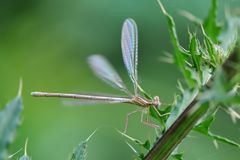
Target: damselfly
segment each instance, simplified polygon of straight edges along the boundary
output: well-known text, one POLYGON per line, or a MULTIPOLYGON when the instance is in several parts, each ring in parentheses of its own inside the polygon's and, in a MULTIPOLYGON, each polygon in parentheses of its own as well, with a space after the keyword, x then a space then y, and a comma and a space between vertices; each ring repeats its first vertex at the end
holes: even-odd
MULTIPOLYGON (((138 68, 138 33, 137 26, 134 20, 129 18, 125 20, 122 30, 121 43, 123 60, 129 76, 133 84, 134 88, 134 95, 128 90, 120 77, 109 62, 101 55, 93 55, 89 57, 88 61, 91 68, 96 75, 101 79, 110 85, 126 93, 129 97, 115 96, 105 96, 95 95, 75 94, 59 93, 37 92, 32 92, 31 95, 38 97, 57 97, 77 99, 83 100, 94 101, 105 103, 128 103, 137 105, 142 107, 144 109, 137 110, 132 112, 128 114, 126 118, 125 131, 126 133, 128 122, 128 118, 131 114, 147 109, 151 106, 157 110, 156 108, 160 106, 159 96, 155 96, 153 99, 141 97, 138 91, 143 92, 142 88, 139 86, 138 81, 137 66, 138 68)), ((141 121, 146 124, 155 127, 157 126, 146 121, 145 123, 141 117, 141 121)), ((144 112, 142 112, 142 117, 144 112)))

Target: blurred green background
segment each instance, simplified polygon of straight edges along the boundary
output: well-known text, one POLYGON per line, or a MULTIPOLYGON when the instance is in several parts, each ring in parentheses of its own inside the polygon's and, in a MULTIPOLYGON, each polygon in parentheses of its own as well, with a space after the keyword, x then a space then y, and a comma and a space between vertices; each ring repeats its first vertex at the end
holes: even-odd
MULTIPOLYGON (((155 0, 74 0, 70 1, 64 0, 0 0, 0 102, 1 108, 8 101, 16 95, 20 77, 23 78, 24 86, 23 95, 25 107, 21 126, 18 130, 15 141, 10 148, 11 154, 23 147, 27 136, 29 140, 28 154, 35 160, 45 159, 50 160, 61 160, 68 159, 74 147, 92 133, 96 128, 101 127, 89 143, 88 160, 113 160, 134 159, 134 154, 126 144, 125 139, 117 133, 116 129, 123 130, 126 114, 137 107, 123 104, 107 105, 95 105, 84 107, 65 107, 60 99, 48 98, 35 98, 30 96, 31 91, 77 92, 120 93, 95 77, 87 65, 86 60, 89 55, 99 53, 107 57, 117 70, 130 88, 132 86, 122 62, 120 43, 121 28, 124 20, 129 17, 135 20, 139 29, 139 75, 142 86, 151 94, 160 96, 162 102, 167 103, 173 101, 173 96, 177 91, 176 87, 177 81, 181 76, 176 67, 159 61, 164 51, 171 51, 171 46, 168 35, 166 22, 155 0)), ((237 160, 240 156, 240 150, 222 143, 217 151, 212 142, 207 138, 197 134, 191 134, 180 147, 185 154, 185 159, 190 160, 237 160)), ((183 46, 187 46, 187 28, 193 25, 183 17, 179 15, 179 10, 186 10, 201 18, 206 17, 210 4, 210 0, 163 0, 164 5, 176 20, 178 34, 183 46)), ((240 124, 232 124, 231 119, 224 112, 219 112, 212 131, 240 142, 240 124)), ((128 134, 132 136, 143 140, 154 135, 154 130, 140 123, 140 114, 131 117, 129 124, 128 134)), ((222 18, 224 13, 224 6, 240 7, 240 0, 219 0, 219 17, 222 18)))

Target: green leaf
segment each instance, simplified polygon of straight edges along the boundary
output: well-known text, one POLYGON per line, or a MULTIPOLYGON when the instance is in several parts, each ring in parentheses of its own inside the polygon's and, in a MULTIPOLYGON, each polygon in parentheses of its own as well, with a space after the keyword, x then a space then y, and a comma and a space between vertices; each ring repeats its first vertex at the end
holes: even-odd
POLYGON ((161 104, 161 107, 159 109, 153 106, 152 105, 149 109, 150 115, 154 118, 159 121, 159 123, 163 124, 164 125, 166 121, 169 116, 172 109, 172 104, 161 104))
POLYGON ((149 150, 151 145, 149 140, 144 141, 146 142, 141 142, 141 141, 130 136, 120 131, 118 131, 119 133, 131 141, 140 146, 146 149, 147 150, 149 150))
POLYGON ((146 140, 143 144, 142 146, 146 149, 149 150, 150 149, 150 145, 151 145, 149 140, 146 140))
POLYGON ((196 126, 195 126, 194 130, 205 135, 208 135, 210 126, 213 122, 215 118, 215 114, 213 115, 212 115, 207 118, 199 124, 196 126))
POLYGON ((176 160, 183 160, 183 153, 180 153, 179 150, 179 145, 178 145, 171 154, 171 157, 176 160))
MULTIPOLYGON (((122 132, 117 130, 120 134, 128 139, 137 145, 149 151, 151 146, 151 144, 149 140, 147 140, 144 142, 143 142, 128 135, 122 132)), ((126 142, 127 144, 131 149, 136 154, 138 158, 143 160, 144 158, 144 153, 137 151, 132 145, 127 142, 126 142)))
POLYGON ((217 62, 216 55, 217 57, 215 49, 214 44, 210 38, 208 36, 205 31, 203 27, 202 26, 202 30, 204 38, 204 44, 208 54, 209 58, 211 61, 210 61, 215 68, 217 64, 217 62))
POLYGON ((228 81, 222 70, 217 70, 215 73, 215 75, 213 80, 211 83, 211 88, 203 92, 201 98, 202 96, 202 100, 207 101, 211 101, 217 103, 225 104, 226 103, 232 103, 230 104, 236 103, 239 101, 236 90, 238 86, 235 86, 237 85, 230 82, 232 81, 228 81), (235 101, 236 100, 238 101, 235 101))
POLYGON ((167 19, 168 24, 169 28, 170 36, 172 37, 170 37, 174 47, 174 49, 178 50, 182 50, 181 46, 180 46, 177 34, 176 29, 175 23, 173 19, 170 15, 165 9, 161 1, 159 0, 158 0, 158 4, 159 4, 161 10, 167 19))
POLYGON ((174 159, 179 160, 183 160, 183 154, 181 153, 177 153, 179 154, 175 154, 171 155, 174 159))
POLYGON ((181 96, 176 102, 175 106, 168 119, 167 120, 166 125, 168 129, 174 122, 178 117, 186 108, 193 100, 196 96, 198 92, 198 90, 196 89, 192 91, 186 90, 185 89, 181 96))
POLYGON ((201 66, 202 64, 201 63, 202 59, 201 54, 199 50, 198 43, 198 41, 196 37, 196 34, 191 35, 190 33, 190 52, 193 64, 193 66, 196 70, 196 71, 198 74, 199 79, 202 85, 203 79, 202 66, 201 66))
POLYGON ((144 160, 144 154, 143 153, 139 153, 132 145, 127 142, 126 143, 136 155, 138 158, 136 159, 144 160))
POLYGON ((75 149, 73 153, 72 152, 71 160, 86 160, 87 154, 87 148, 88 142, 93 135, 95 134, 96 130, 87 138, 87 139, 81 142, 80 143, 75 149))
POLYGON ((202 25, 206 33, 209 37, 214 43, 218 43, 218 39, 221 32, 222 27, 217 21, 217 11, 218 7, 217 4, 217 0, 211 0, 211 6, 208 15, 203 22, 199 19, 190 13, 186 11, 182 11, 181 14, 182 15, 194 23, 198 25, 202 25))
POLYGON ((31 160, 31 158, 27 155, 27 151, 28 139, 27 139, 25 143, 25 147, 24 154, 22 157, 21 156, 19 160, 31 160))
POLYGON ((150 106, 149 111, 149 112, 151 116, 152 117, 154 118, 160 123, 162 132, 164 132, 166 128, 166 127, 165 123, 168 116, 169 116, 170 112, 168 112, 166 113, 167 110, 164 110, 162 111, 158 109, 154 106, 150 106))
POLYGON ((210 131, 210 127, 213 122, 215 119, 215 114, 213 114, 207 118, 206 119, 196 126, 195 125, 194 131, 196 131, 202 134, 220 142, 221 142, 237 147, 240 149, 240 144, 237 143, 231 140, 230 140, 227 138, 214 134, 210 131))
POLYGON ((5 159, 7 154, 7 152, 6 150, 9 144, 13 141, 16 130, 20 123, 20 118, 22 111, 23 108, 22 101, 21 93, 22 89, 22 85, 20 82, 19 92, 16 98, 6 105, 4 109, 0 112, 0 159, 5 159))
POLYGON ((210 132, 209 133, 208 135, 213 138, 213 139, 218 141, 221 142, 234 146, 239 148, 240 150, 240 144, 231 140, 230 140, 227 138, 214 134, 210 132))
POLYGON ((173 19, 168 13, 165 9, 163 5, 160 0, 158 0, 158 1, 160 8, 165 16, 167 20, 171 41, 172 42, 175 54, 175 63, 176 63, 183 74, 185 78, 187 83, 191 88, 195 86, 195 81, 192 77, 192 75, 188 68, 187 68, 185 64, 186 60, 189 56, 189 53, 180 45, 177 34, 176 29, 175 23, 173 19))
POLYGON ((216 43, 218 42, 218 37, 221 31, 221 27, 217 22, 217 0, 212 0, 211 3, 211 7, 207 17, 204 21, 203 26, 207 34, 215 44, 216 43))

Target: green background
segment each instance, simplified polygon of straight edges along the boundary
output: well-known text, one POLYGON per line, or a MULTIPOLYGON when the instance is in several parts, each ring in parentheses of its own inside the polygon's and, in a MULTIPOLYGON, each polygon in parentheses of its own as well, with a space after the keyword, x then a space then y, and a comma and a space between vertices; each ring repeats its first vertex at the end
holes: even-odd
MULTIPOLYGON (((134 154, 126 144, 124 138, 117 133, 116 129, 123 130, 126 114, 137 107, 124 104, 83 106, 75 107, 64 106, 61 99, 47 98, 35 98, 30 96, 31 91, 40 91, 86 93, 94 92, 120 94, 117 90, 113 89, 94 76, 86 62, 88 56, 96 53, 104 55, 114 66, 130 89, 132 85, 122 62, 120 39, 122 23, 126 18, 131 17, 136 21, 139 29, 139 75, 141 84, 151 95, 159 95, 163 103, 170 103, 176 91, 177 80, 182 77, 175 65, 167 64, 160 61, 164 51, 172 52, 166 22, 155 0, 74 0, 70 1, 64 0, 1 0, 0 5, 0 103, 1 107, 16 95, 19 79, 23 78, 24 88, 23 92, 24 106, 24 113, 22 117, 22 124, 17 133, 16 138, 10 149, 11 154, 23 147, 26 139, 29 139, 28 153, 35 160, 61 160, 68 159, 73 149, 80 141, 86 139, 96 128, 100 128, 89 143, 88 154, 88 160, 113 160, 134 159, 134 154)), ((219 143, 220 147, 217 151, 210 139, 194 133, 183 142, 180 148, 185 154, 185 160, 224 160, 228 159, 237 160, 240 156, 240 151, 234 147, 219 143)), ((178 30, 178 34, 183 46, 187 45, 187 28, 190 27, 194 31, 193 25, 183 17, 179 15, 179 10, 186 10, 201 18, 206 17, 210 4, 210 0, 163 0, 166 9, 174 16, 178 30)), ((230 138, 239 142, 240 123, 232 124, 230 117, 224 113, 219 111, 216 122, 212 128, 213 132, 230 138)), ((131 117, 129 124, 128 134, 142 140, 154 136, 154 130, 140 123, 140 114, 131 117)), ((219 18, 223 18, 224 6, 240 7, 240 2, 236 0, 219 0, 219 18)))

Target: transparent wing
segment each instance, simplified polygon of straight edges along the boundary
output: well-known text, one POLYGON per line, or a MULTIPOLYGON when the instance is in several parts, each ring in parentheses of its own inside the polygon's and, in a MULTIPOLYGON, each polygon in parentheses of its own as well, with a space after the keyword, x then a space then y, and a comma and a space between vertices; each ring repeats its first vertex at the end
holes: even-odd
POLYGON ((138 57, 138 35, 137 26, 134 20, 129 18, 130 19, 126 19, 123 25, 122 32, 121 44, 122 50, 123 59, 125 66, 132 81, 134 85, 134 91, 136 96, 137 92, 137 85, 138 77, 137 73, 138 57))
POLYGON ((99 55, 93 55, 88 58, 88 62, 91 68, 96 75, 98 77, 104 81, 108 84, 114 87, 115 88, 119 89, 123 91, 128 94, 129 94, 129 92, 123 82, 119 75, 117 73, 112 66, 103 56, 99 55))

